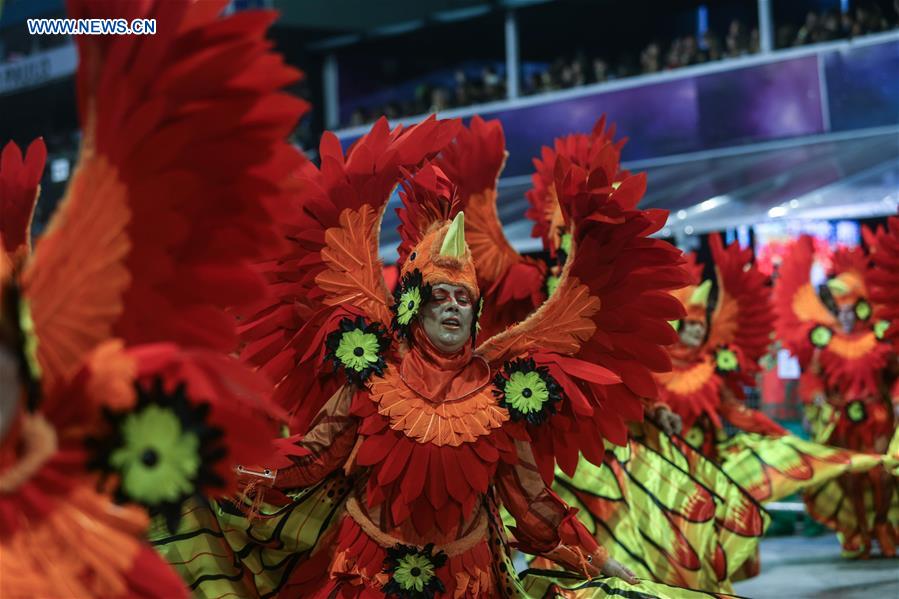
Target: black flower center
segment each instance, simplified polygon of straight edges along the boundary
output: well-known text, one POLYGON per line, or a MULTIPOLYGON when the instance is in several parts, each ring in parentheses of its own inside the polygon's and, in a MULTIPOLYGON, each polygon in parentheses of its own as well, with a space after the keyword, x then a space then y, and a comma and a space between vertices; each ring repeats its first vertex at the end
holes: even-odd
POLYGON ((155 466, 158 463, 159 459, 158 453, 153 449, 149 448, 145 449, 141 456, 141 460, 144 465, 151 468, 155 466))
POLYGON ((529 388, 525 388, 522 390, 522 394, 524 398, 530 398, 533 394, 532 390, 529 388))
POLYGON ((361 347, 358 347, 354 348, 353 353, 355 356, 360 357, 364 355, 364 349, 361 347))
POLYGON ((413 310, 415 305, 415 304, 414 300, 410 300, 407 306, 409 310, 413 310))
POLYGON ((413 567, 410 571, 410 575, 414 577, 417 577, 421 575, 421 571, 419 567, 413 567))

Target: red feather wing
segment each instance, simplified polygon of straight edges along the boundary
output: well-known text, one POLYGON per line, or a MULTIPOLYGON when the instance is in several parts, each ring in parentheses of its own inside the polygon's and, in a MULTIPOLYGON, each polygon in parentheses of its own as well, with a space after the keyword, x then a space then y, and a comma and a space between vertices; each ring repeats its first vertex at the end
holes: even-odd
POLYGON ((478 351, 496 367, 517 356, 530 355, 549 368, 569 397, 547 426, 530 427, 529 433, 538 439, 554 430, 570 430, 564 441, 556 439, 554 451, 573 455, 555 456, 561 465, 575 463, 577 450, 601 460, 604 437, 618 443, 626 441, 625 419, 638 419, 642 412, 641 397, 654 397, 657 392, 651 373, 670 369, 670 360, 664 346, 675 341, 675 332, 666 322, 683 317, 683 309, 675 299, 663 300, 664 293, 687 284, 687 274, 681 252, 669 244, 649 237, 664 224, 664 215, 655 211, 638 210, 633 206, 645 187, 645 177, 619 174, 616 147, 606 143, 605 150, 593 153, 588 167, 578 166, 561 157, 557 162, 554 183, 565 219, 573 229, 572 248, 556 293, 528 319, 485 342, 478 351), (549 360, 544 354, 558 354, 578 361, 549 360))
POLYGON ((322 362, 325 336, 336 328, 343 317, 361 316, 389 327, 389 297, 378 252, 381 217, 398 182, 449 143, 457 131, 459 121, 438 121, 432 117, 413 127, 391 129, 383 118, 345 155, 334 135, 326 132, 320 144, 321 167, 307 166, 297 174, 297 189, 279 215, 282 237, 287 240, 286 251, 277 258, 257 266, 267 282, 268 297, 242 312, 241 337, 244 343, 242 359, 264 370, 276 384, 275 402, 294 414, 293 432, 302 433, 306 424, 336 389, 338 380, 322 362))
POLYGON ((280 199, 287 174, 303 160, 284 140, 307 105, 277 90, 299 76, 272 52, 264 34, 275 13, 243 13, 219 19, 224 2, 195 3, 184 0, 118 3, 71 0, 70 15, 75 18, 156 18, 159 33, 151 36, 82 36, 78 39, 80 59, 77 81, 80 117, 84 135, 79 162, 64 199, 23 278, 39 339, 39 360, 50 378, 70 372, 88 350, 109 337, 118 336, 130 344, 163 341, 233 352, 237 345, 236 326, 224 309, 258 299, 264 289, 251 264, 273 245, 271 206, 280 199))
POLYGON ((871 289, 871 295, 876 307, 876 317, 890 323, 890 327, 885 333, 888 338, 899 339, 899 216, 894 216, 889 219, 885 230, 877 231, 876 240, 871 252, 874 266, 868 273, 868 283, 871 289))
POLYGON ((737 242, 725 248, 718 233, 709 238, 718 280, 718 302, 711 318, 709 338, 707 344, 712 350, 720 346, 735 345, 741 349, 744 358, 742 366, 745 374, 751 374, 758 370, 758 361, 767 351, 774 323, 774 316, 766 277, 752 262, 752 252, 750 248, 742 249, 737 242))

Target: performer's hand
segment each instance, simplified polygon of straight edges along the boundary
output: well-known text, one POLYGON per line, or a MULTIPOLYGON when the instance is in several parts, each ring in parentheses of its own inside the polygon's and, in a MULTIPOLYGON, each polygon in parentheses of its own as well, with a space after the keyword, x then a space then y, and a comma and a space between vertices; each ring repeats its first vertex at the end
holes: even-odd
POLYGON ((620 578, 630 584, 637 584, 639 581, 633 572, 622 564, 611 558, 609 558, 602 567, 602 573, 608 576, 620 578))
POLYGON ((656 408, 654 415, 655 421, 663 432, 667 435, 679 434, 682 429, 682 420, 679 415, 670 410, 667 406, 662 405, 656 408))

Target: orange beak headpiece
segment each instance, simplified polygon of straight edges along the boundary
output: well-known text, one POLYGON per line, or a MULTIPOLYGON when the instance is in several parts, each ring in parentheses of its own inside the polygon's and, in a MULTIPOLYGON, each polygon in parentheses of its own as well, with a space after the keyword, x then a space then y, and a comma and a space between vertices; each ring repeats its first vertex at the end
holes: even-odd
POLYGON ((839 309, 848 308, 853 309, 858 320, 867 321, 871 318, 873 310, 867 298, 868 294, 864 281, 864 276, 868 263, 868 258, 861 248, 838 248, 833 254, 833 277, 828 280, 826 284, 829 291, 839 309))
POLYGON ((856 270, 843 272, 828 280, 826 284, 839 309, 848 307, 854 310, 857 318, 862 321, 868 321, 872 315, 872 308, 867 299, 867 291, 861 276, 856 270))
MULTIPOLYGON (((706 280, 698 285, 691 285, 677 290, 671 293, 685 306, 686 314, 684 321, 696 321, 705 323, 707 319, 707 313, 708 301, 712 285, 712 280, 706 280)), ((676 329, 680 329, 680 321, 676 321, 672 324, 676 329)))
POLYGON ((400 250, 400 282, 395 291, 393 328, 408 337, 410 328, 421 307, 429 298, 432 285, 444 283, 465 287, 470 294, 474 305, 479 305, 480 297, 475 267, 471 252, 465 240, 464 214, 459 210, 455 187, 437 166, 425 165, 410 182, 404 183, 401 195, 404 206, 399 212, 401 222, 400 231, 403 240, 400 250))

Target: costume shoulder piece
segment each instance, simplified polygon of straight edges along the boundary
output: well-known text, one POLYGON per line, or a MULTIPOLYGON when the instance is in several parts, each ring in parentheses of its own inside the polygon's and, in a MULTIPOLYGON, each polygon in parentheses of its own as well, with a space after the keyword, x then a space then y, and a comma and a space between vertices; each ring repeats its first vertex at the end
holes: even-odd
POLYGON ((429 119, 415 126, 390 128, 383 118, 345 156, 336 137, 326 132, 320 145, 321 167, 308 166, 298 174, 297 189, 289 198, 280 219, 286 246, 282 255, 259 266, 269 286, 269 298, 242 314, 243 359, 265 371, 276 384, 275 401, 293 414, 291 430, 301 434, 328 398, 347 380, 360 383, 379 368, 388 344, 392 300, 385 285, 378 250, 381 218, 391 194, 407 169, 414 169, 445 146, 457 132, 459 122, 429 119), (353 339, 363 342, 369 351, 362 360, 349 358, 344 352, 353 339))
POLYGON ((642 418, 641 397, 656 397, 657 391, 651 373, 670 369, 671 362, 663 346, 675 341, 675 333, 667 322, 682 317, 682 306, 668 293, 686 283, 680 250, 649 236, 664 225, 666 212, 635 208, 645 189, 645 176, 619 173, 617 146, 607 142, 591 149, 584 167, 560 156, 555 163, 552 185, 571 236, 571 248, 555 292, 531 317, 482 343, 477 350, 500 374, 497 380, 513 418, 532 423, 536 412, 546 413, 545 424, 527 424, 542 476, 551 482, 555 460, 569 475, 574 472, 580 451, 593 463, 601 464, 604 449, 603 438, 621 445, 626 441, 625 421, 642 418))

